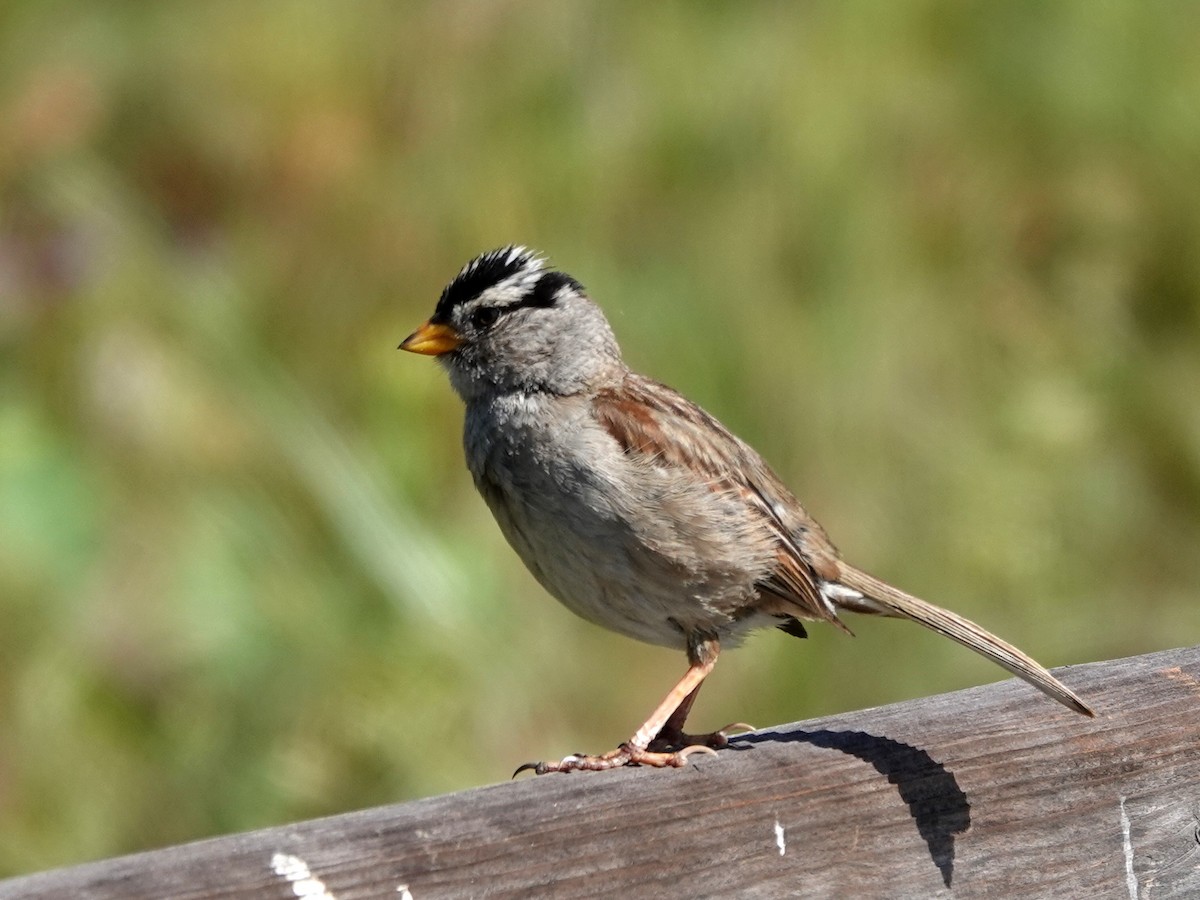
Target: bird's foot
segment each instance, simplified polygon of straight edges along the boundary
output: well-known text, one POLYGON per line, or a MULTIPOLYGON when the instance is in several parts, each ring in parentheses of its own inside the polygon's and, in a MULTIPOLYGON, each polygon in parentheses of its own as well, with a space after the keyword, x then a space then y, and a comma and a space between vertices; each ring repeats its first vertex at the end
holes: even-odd
POLYGON ((555 762, 524 763, 513 774, 514 778, 523 771, 529 770, 539 775, 555 772, 600 771, 627 766, 649 766, 657 768, 683 767, 690 756, 699 753, 715 754, 713 747, 702 743, 693 744, 670 750, 653 750, 637 747, 625 742, 614 750, 600 755, 573 754, 555 762))
POLYGON ((651 750, 662 753, 680 750, 691 747, 698 747, 714 749, 721 749, 729 745, 728 732, 732 730, 753 731, 754 727, 743 722, 731 723, 716 731, 705 734, 689 734, 677 729, 663 728, 647 747, 651 750))

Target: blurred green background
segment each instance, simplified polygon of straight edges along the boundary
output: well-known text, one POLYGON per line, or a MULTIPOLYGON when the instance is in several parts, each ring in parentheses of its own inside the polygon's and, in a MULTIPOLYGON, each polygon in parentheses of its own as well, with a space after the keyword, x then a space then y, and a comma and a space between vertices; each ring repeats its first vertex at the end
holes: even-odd
MULTIPOLYGON (((638 725, 686 665, 681 654, 634 644, 570 617, 526 575, 474 493, 460 455, 461 408, 436 364, 394 350, 467 258, 508 241, 534 245, 586 284, 608 311, 632 365, 683 389, 761 450, 857 564, 983 622, 1052 666, 1196 643, 1200 628, 1200 6, 1136 0, 986 3, 480 3, 5 3, 0 24, 0 875, 505 780, 518 762, 611 747, 638 725)), ((855 641, 818 626, 805 644, 772 631, 723 659, 695 711, 695 726, 778 723, 996 680, 1003 672, 912 625, 857 619, 855 641)))

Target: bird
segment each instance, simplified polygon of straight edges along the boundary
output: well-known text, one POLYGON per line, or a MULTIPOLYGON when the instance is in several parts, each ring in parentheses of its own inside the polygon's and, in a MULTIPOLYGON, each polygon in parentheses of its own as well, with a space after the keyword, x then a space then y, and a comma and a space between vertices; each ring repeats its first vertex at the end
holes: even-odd
POLYGON ((683 732, 685 721, 722 648, 734 648, 754 629, 773 626, 794 637, 807 637, 805 622, 823 622, 849 634, 842 612, 908 619, 976 651, 1075 712, 1091 717, 1095 711, 1031 657, 967 619, 901 590, 844 561, 826 533, 758 453, 703 409, 666 385, 630 370, 604 313, 580 282, 525 246, 508 245, 471 259, 442 290, 432 316, 401 342, 399 349, 436 358, 465 407, 462 443, 471 477, 509 544, 543 588, 580 617, 627 637, 685 651, 689 669, 633 735, 610 751, 522 765, 515 774, 606 770, 624 766, 681 767, 691 755, 726 747, 728 730, 750 727, 737 723, 701 736, 683 732))

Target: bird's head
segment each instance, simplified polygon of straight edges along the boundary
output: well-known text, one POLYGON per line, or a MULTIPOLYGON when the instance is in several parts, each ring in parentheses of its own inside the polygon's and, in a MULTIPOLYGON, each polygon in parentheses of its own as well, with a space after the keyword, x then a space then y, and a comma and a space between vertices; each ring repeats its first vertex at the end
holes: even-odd
POLYGON ((588 298, 582 285, 569 275, 547 268, 543 257, 521 246, 509 246, 482 254, 466 264, 442 292, 433 316, 400 344, 400 349, 436 357, 448 371, 454 388, 467 403, 482 395, 517 391, 573 394, 622 368, 618 346, 602 311, 588 298))

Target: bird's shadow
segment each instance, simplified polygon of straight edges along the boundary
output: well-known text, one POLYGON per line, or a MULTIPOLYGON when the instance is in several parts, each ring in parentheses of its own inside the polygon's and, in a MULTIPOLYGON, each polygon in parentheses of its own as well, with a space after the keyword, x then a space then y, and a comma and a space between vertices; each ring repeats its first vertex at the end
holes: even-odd
POLYGON ((965 832, 970 825, 970 805, 953 774, 923 750, 901 742, 859 731, 798 730, 794 731, 750 734, 739 737, 736 744, 798 742, 846 753, 870 764, 892 784, 896 785, 900 797, 905 802, 935 865, 939 869, 945 886, 950 887, 953 871, 955 835, 965 832))

